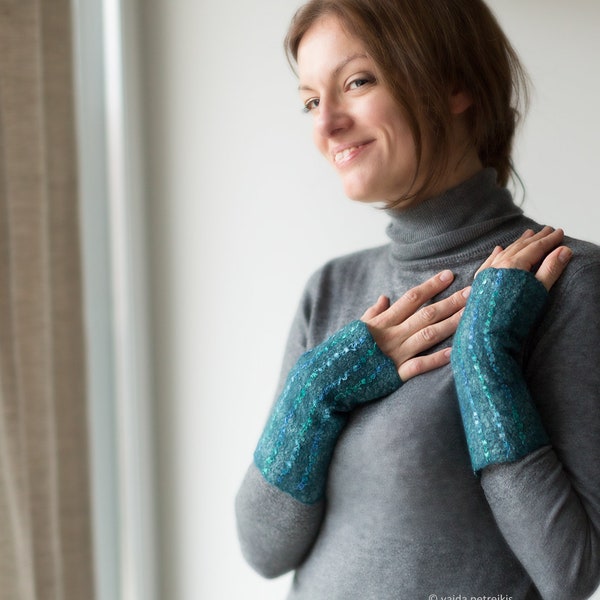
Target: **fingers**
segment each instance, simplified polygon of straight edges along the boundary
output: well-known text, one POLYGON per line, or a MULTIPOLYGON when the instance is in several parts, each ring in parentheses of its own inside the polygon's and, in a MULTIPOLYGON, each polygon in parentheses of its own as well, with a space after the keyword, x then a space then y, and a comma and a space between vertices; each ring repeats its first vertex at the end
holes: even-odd
POLYGON ((410 317, 424 304, 443 291, 451 284, 454 279, 453 272, 446 270, 429 279, 422 284, 411 289, 407 292, 386 310, 363 320, 369 325, 375 327, 390 327, 401 323, 410 317))
POLYGON ((425 351, 449 338, 456 330, 463 312, 463 308, 461 308, 447 318, 434 324, 419 329, 409 337, 399 346, 390 350, 391 357, 401 365, 425 351))
POLYGON ((474 278, 482 271, 492 266, 495 259, 504 249, 500 246, 496 246, 491 254, 476 272, 474 278))
POLYGON ((366 321, 372 335, 382 352, 392 359, 400 371, 401 367, 406 378, 406 372, 413 372, 409 369, 421 369, 420 373, 435 368, 440 365, 441 356, 436 356, 435 360, 428 359, 423 361, 421 356, 415 361, 416 356, 442 342, 451 336, 455 332, 471 289, 466 288, 456 292, 449 297, 430 305, 425 306, 398 325, 373 325, 374 319, 366 321), (407 367, 402 367, 407 362, 411 364, 407 367))
MULTIPOLYGON (((468 298, 472 288, 468 287, 456 292, 447 298, 422 308, 398 326, 398 329, 404 339, 408 339, 418 333, 418 338, 429 339, 436 339, 440 341, 451 335, 453 331, 446 333, 447 327, 444 323, 449 318, 455 315, 465 307, 468 298), (439 338, 438 331, 439 329, 444 337, 439 338)), ((425 346, 417 351, 419 352, 427 348, 425 346)))
POLYGON ((405 382, 416 376, 441 367, 449 363, 451 352, 451 348, 446 348, 429 355, 416 357, 404 362, 398 370, 399 375, 402 381, 405 382))
POLYGON ((545 287, 549 291, 559 278, 569 262, 572 256, 572 251, 568 248, 564 246, 557 248, 546 257, 537 271, 535 276, 545 287))
POLYGON ((498 246, 478 270, 475 275, 488 267, 501 268, 515 268, 530 271, 537 265, 541 263, 535 275, 538 280, 549 290, 562 274, 572 255, 572 251, 568 248, 560 245, 564 239, 564 233, 562 229, 555 229, 547 226, 536 233, 531 230, 527 230, 514 242, 504 249, 498 246))
POLYGON ((540 232, 536 233, 528 229, 520 238, 511 244, 505 249, 497 253, 485 263, 488 267, 503 268, 515 268, 529 271, 536 265, 540 263, 546 256, 561 244, 564 238, 564 233, 562 229, 554 229, 550 227, 544 227, 540 232))
POLYGON ((390 301, 388 297, 384 295, 380 295, 378 299, 375 304, 368 308, 362 316, 360 320, 365 322, 377 316, 389 308, 390 304, 390 301))

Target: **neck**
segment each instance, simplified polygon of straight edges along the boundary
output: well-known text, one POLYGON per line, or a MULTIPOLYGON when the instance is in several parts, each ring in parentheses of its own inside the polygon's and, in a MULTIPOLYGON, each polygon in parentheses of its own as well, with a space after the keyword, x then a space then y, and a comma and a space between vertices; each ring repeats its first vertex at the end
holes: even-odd
MULTIPOLYGON (((454 150, 450 156, 448 161, 448 165, 446 169, 439 179, 435 180, 432 185, 426 185, 423 191, 417 195, 388 205, 395 210, 403 210, 427 200, 433 197, 437 197, 471 179, 483 170, 483 166, 478 156, 476 149, 470 144, 466 144, 456 145, 454 150)), ((417 180, 415 187, 419 188, 423 184, 417 180)))
POLYGON ((476 148, 465 140, 464 142, 454 145, 454 149, 449 158, 448 162, 448 166, 444 174, 423 199, 439 196, 469 180, 484 169, 479 157, 476 148))
POLYGON ((441 188, 437 190, 434 195, 439 195, 452 188, 456 187, 475 176, 478 173, 484 169, 476 150, 471 144, 462 152, 458 152, 451 158, 450 163, 451 169, 441 188))

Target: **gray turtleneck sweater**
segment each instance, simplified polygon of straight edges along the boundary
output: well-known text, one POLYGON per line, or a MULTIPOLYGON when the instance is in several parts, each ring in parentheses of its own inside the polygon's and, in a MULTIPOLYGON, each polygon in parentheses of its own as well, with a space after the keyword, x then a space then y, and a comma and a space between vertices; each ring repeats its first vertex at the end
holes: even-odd
MULTIPOLYGON (((559 282, 552 289, 542 318, 526 339, 522 355, 522 376, 551 442, 515 462, 487 466, 478 476, 472 470, 450 365, 410 380, 384 398, 355 408, 339 433, 328 472, 325 498, 306 504, 269 482, 254 463, 250 465, 235 502, 242 550, 250 564, 264 576, 274 577, 294 569, 295 575, 288 600, 471 600, 481 598, 508 600, 575 600, 588 598, 598 585, 600 574, 600 316, 600 248, 568 238, 574 256, 559 282)), ((456 280, 441 297, 470 284, 477 269, 496 245, 506 246, 528 228, 540 229, 513 202, 508 192, 496 186, 494 170, 485 170, 455 189, 390 217, 388 245, 333 260, 317 272, 308 283, 290 333, 279 389, 283 389, 287 374, 307 350, 314 348, 359 316, 383 293, 392 300, 446 267, 455 272, 456 280)))

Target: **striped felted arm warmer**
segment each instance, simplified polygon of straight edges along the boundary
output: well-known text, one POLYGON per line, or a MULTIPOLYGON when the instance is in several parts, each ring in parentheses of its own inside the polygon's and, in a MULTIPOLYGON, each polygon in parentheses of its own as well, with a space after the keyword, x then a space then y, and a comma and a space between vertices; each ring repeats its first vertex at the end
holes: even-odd
POLYGON ((359 405, 388 395, 402 385, 393 361, 381 352, 364 323, 355 320, 318 346, 302 355, 288 377, 283 391, 275 404, 254 455, 255 464, 267 481, 305 504, 313 504, 324 497, 329 465, 336 442, 351 410, 359 405))
POLYGON ((454 338, 451 360, 462 418, 473 469, 477 472, 491 464, 516 461, 549 441, 527 387, 519 360, 524 340, 541 314, 547 298, 547 291, 532 273, 517 269, 498 269, 490 268, 481 272, 475 279, 470 297, 454 338))

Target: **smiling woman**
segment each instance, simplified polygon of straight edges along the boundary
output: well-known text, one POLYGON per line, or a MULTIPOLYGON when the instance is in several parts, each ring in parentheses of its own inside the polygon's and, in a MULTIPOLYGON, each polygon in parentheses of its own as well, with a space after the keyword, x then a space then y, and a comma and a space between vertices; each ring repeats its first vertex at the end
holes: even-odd
POLYGON ((305 34, 298 51, 298 62, 302 100, 305 108, 311 112, 314 120, 314 140, 317 147, 326 159, 331 162, 341 178, 345 193, 351 199, 363 201, 385 201, 389 203, 409 193, 416 168, 416 154, 411 129, 386 86, 380 83, 381 75, 375 63, 367 54, 361 41, 349 35, 336 17, 329 17, 321 20, 305 34))
POLYGON ((268 578, 295 571, 289 600, 410 599, 454 589, 467 597, 506 596, 518 600, 587 598, 599 584, 600 487, 597 403, 600 398, 600 375, 589 366, 600 360, 599 322, 600 249, 526 218, 505 187, 510 173, 512 143, 525 79, 517 57, 487 6, 478 0, 311 0, 295 15, 285 43, 297 70, 303 107, 312 115, 314 143, 340 178, 347 197, 363 202, 381 202, 388 212, 390 244, 331 260, 308 281, 289 337, 278 394, 236 501, 241 548, 250 564, 268 578))
POLYGON ((395 100, 394 113, 400 106, 416 147, 416 159, 419 165, 425 157, 430 163, 421 174, 421 185, 412 186, 409 196, 433 192, 436 184, 442 189, 447 186, 440 180, 448 176, 457 165, 447 163, 458 147, 467 153, 474 150, 483 165, 495 167, 500 184, 506 185, 511 171, 510 151, 521 105, 527 103, 527 79, 514 50, 487 7, 480 2, 470 5, 469 12, 449 9, 446 5, 431 7, 425 10, 414 3, 391 3, 342 1, 318 3, 298 12, 286 40, 290 61, 299 63, 301 83, 303 63, 317 69, 318 61, 330 60, 335 55, 328 52, 327 44, 340 45, 359 47, 356 54, 340 54, 340 63, 330 75, 338 75, 347 62, 361 57, 371 62, 372 77, 359 82, 383 83, 395 100), (329 31, 330 39, 322 38, 322 53, 303 61, 300 56, 301 46, 306 47, 314 36, 306 34, 327 25, 339 31, 329 31), (458 125, 464 127, 471 138, 466 138, 463 131, 456 131, 458 125), (379 23, 373 16, 379 13, 386 15, 379 23))

